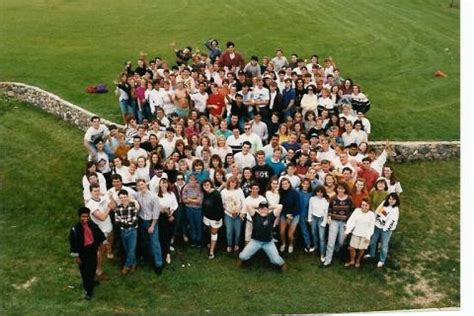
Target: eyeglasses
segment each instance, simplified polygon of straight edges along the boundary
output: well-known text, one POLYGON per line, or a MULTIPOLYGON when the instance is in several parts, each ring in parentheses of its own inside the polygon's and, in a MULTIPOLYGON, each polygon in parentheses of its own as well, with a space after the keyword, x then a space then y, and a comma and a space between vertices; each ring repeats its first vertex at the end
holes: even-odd
POLYGON ((246 128, 243 129, 245 130, 250 130, 251 128, 250 127, 246 127, 246 128))

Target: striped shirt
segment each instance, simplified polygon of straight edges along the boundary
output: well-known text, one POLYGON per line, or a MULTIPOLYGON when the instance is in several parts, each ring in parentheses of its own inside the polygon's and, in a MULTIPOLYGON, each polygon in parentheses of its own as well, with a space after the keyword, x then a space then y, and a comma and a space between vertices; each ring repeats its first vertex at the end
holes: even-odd
POLYGON ((144 220, 151 220, 158 219, 160 214, 158 196, 153 194, 148 190, 146 190, 145 193, 139 192, 136 195, 137 200, 139 203, 141 208, 139 213, 139 217, 144 220))

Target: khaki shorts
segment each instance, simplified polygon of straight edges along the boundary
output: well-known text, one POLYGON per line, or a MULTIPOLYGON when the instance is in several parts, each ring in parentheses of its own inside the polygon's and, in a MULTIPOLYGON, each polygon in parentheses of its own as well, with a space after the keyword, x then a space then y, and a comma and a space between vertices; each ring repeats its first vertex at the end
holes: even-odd
POLYGON ((368 248, 370 241, 369 239, 369 241, 364 237, 363 237, 352 235, 350 242, 350 247, 357 249, 364 250, 368 248))
POLYGON ((209 218, 203 217, 203 221, 204 225, 209 226, 213 228, 218 228, 222 227, 223 222, 222 219, 218 221, 207 219, 209 218))

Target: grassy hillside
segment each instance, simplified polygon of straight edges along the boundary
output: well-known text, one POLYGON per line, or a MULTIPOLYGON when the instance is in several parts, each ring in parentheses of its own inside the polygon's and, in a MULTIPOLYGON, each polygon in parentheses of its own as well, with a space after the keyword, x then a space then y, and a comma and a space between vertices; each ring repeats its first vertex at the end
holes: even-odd
POLYGON ((120 278, 118 267, 108 262, 106 269, 112 277, 111 281, 102 283, 96 290, 96 298, 90 303, 83 301, 79 272, 69 256, 67 238, 69 226, 77 220, 75 211, 81 202, 81 179, 85 152, 82 147, 82 132, 37 109, 24 104, 0 99, 0 202, 0 313, 101 313, 218 314, 341 312, 455 306, 460 305, 459 190, 459 160, 400 164, 395 167, 404 189, 399 226, 393 235, 388 266, 384 271, 375 270, 374 263, 364 263, 360 270, 344 268, 342 262, 336 259, 332 267, 324 270, 318 269, 316 256, 309 256, 298 250, 291 256, 285 255, 291 269, 285 274, 273 271, 262 255, 251 266, 242 270, 234 266, 235 260, 219 251, 215 260, 209 261, 205 254, 179 244, 172 263, 158 280, 149 268, 139 269, 132 277, 120 278))
POLYGON ((175 40, 179 46, 189 45, 203 49, 202 42, 211 37, 218 38, 222 43, 231 38, 246 58, 253 54, 272 56, 276 48, 283 48, 288 57, 293 51, 306 58, 315 53, 322 57, 331 55, 342 70, 342 74, 359 82, 372 101, 374 107, 367 116, 373 121, 373 135, 378 139, 419 140, 424 139, 459 140, 460 28, 459 8, 450 8, 448 0, 416 1, 361 0, 356 2, 348 0, 334 1, 235 1, 231 4, 227 1, 159 1, 141 0, 131 1, 113 0, 95 1, 55 0, 47 1, 3 0, 0 4, 0 80, 13 80, 36 85, 110 119, 119 121, 120 115, 116 97, 111 93, 104 95, 88 95, 83 91, 88 84, 104 82, 111 86, 124 61, 130 59, 135 61, 140 51, 146 51, 150 57, 161 56, 174 61, 169 44, 175 40), (434 78, 433 73, 439 69, 444 71, 450 76, 444 79, 434 78))

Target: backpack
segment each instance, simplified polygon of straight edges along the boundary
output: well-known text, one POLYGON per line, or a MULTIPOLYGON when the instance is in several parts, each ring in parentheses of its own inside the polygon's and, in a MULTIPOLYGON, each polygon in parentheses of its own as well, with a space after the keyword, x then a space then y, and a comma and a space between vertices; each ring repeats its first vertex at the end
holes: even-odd
POLYGON ((97 92, 96 90, 96 86, 94 85, 90 85, 86 87, 85 91, 88 93, 92 94, 97 92))
POLYGON ((104 84, 101 83, 95 86, 96 93, 107 93, 108 91, 107 86, 104 84))

